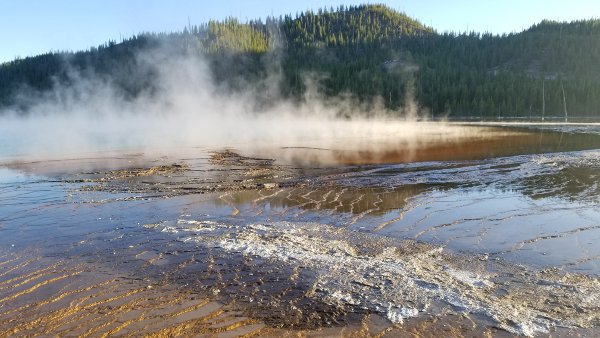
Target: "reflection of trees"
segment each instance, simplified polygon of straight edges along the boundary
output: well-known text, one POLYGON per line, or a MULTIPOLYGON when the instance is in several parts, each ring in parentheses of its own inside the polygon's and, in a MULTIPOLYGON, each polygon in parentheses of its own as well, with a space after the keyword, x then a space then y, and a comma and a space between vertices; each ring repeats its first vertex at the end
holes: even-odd
POLYGON ((521 188, 521 192, 525 195, 535 199, 549 198, 553 197, 566 199, 570 201, 574 201, 597 200, 600 195, 600 188, 598 179, 600 175, 600 168, 593 166, 585 166, 579 165, 562 169, 554 173, 537 175, 524 178, 517 183, 521 188))

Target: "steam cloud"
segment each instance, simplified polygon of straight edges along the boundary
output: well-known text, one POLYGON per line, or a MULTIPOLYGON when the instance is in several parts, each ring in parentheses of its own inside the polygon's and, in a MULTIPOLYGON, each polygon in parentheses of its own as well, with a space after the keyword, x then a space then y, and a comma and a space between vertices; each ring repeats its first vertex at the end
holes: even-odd
POLYGON ((99 76, 82 76, 75 72, 71 74, 72 85, 56 87, 52 93, 32 103, 29 114, 23 118, 15 110, 0 112, 0 137, 6 149, 0 147, 0 151, 14 155, 52 158, 89 152, 127 149, 151 153, 193 147, 220 149, 227 147, 246 149, 293 147, 335 147, 347 150, 362 150, 381 146, 384 140, 395 139, 393 145, 409 148, 431 136, 460 137, 464 131, 450 130, 443 124, 428 123, 426 128, 415 126, 419 109, 408 91, 404 115, 412 117, 410 121, 390 121, 389 117, 394 113, 386 110, 380 99, 368 104, 362 104, 348 96, 326 99, 319 94, 318 87, 306 78, 307 91, 301 103, 286 101, 276 96, 278 79, 276 60, 267 68, 273 70, 260 85, 250 84, 247 90, 235 93, 225 90, 214 83, 206 62, 200 58, 187 56, 173 57, 163 48, 138 55, 137 61, 140 66, 151 68, 157 75, 157 90, 142 94, 134 99, 127 99, 108 81, 99 76), (270 104, 266 109, 257 101, 255 87, 264 88, 270 98, 270 104))

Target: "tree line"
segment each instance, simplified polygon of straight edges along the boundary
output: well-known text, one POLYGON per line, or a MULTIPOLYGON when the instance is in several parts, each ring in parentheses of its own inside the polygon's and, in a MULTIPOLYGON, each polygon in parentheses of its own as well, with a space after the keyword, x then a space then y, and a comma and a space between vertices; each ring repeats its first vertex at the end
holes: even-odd
POLYGON ((12 106, 27 113, 27 102, 19 94, 26 90, 30 93, 44 93, 59 85, 69 85, 74 70, 81 74, 106 78, 122 90, 124 96, 134 98, 140 93, 154 88, 156 76, 151 69, 138 66, 136 55, 158 48, 167 48, 172 58, 181 55, 197 55, 208 61, 214 80, 225 88, 235 91, 246 89, 240 84, 263 83, 271 73, 277 72, 277 96, 292 100, 301 100, 307 89, 306 74, 318 74, 313 83, 324 96, 351 95, 361 102, 381 101, 392 114, 404 114, 403 106, 409 98, 416 100, 433 117, 475 118, 480 119, 525 118, 537 119, 562 116, 579 117, 600 117, 600 20, 585 20, 563 23, 545 20, 520 33, 497 35, 473 32, 455 33, 439 33, 404 14, 382 5, 359 5, 324 9, 242 23, 233 18, 196 25, 175 33, 144 33, 119 42, 110 41, 100 46, 79 52, 57 52, 16 60, 0 65, 0 106, 12 106))

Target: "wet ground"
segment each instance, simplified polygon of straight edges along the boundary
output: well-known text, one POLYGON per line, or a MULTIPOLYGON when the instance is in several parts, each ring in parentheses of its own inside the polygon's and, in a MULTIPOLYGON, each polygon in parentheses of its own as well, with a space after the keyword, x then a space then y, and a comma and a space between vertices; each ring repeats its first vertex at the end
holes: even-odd
POLYGON ((422 136, 342 139, 275 146, 237 146, 226 149, 191 148, 175 151, 94 153, 55 159, 5 157, 0 173, 0 336, 49 335, 107 336, 111 335, 290 336, 455 336, 510 335, 595 336, 600 325, 600 186, 600 133, 593 127, 556 125, 505 127, 434 125, 422 136))

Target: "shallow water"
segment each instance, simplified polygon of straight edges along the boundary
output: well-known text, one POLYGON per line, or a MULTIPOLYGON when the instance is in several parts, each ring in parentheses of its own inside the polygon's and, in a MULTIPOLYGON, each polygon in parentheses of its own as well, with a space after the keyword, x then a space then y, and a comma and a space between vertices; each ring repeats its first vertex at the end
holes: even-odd
MULTIPOLYGON (((399 329, 396 325, 424 332, 442 332, 439 325, 420 325, 436 317, 445 326, 447 316, 463 316, 470 324, 460 330, 474 334, 509 332, 523 334, 591 332, 600 325, 600 248, 600 223, 598 175, 600 166, 600 134, 593 129, 552 126, 553 131, 533 128, 460 127, 459 131, 409 144, 394 138, 380 138, 375 142, 328 142, 326 149, 307 143, 283 147, 238 147, 246 157, 227 152, 215 157, 210 150, 197 148, 179 150, 177 154, 97 153, 56 161, 6 158, 0 172, 0 244, 5 258, 0 263, 0 319, 6 328, 26 328, 8 314, 56 295, 53 285, 67 291, 66 278, 48 282, 25 294, 18 291, 36 281, 28 281, 20 264, 29 259, 52 262, 66 259, 69 269, 80 265, 103 271, 107 278, 123 278, 138 286, 158 285, 217 302, 254 320, 230 330, 258 324, 257 330, 320 330, 331 327, 359 328, 371 313, 380 317, 375 331, 399 329)), ((121 332, 153 331, 160 328, 139 321, 123 327, 121 332)), ((120 327, 89 322, 99 333, 120 327)), ((135 316, 128 308, 114 316, 135 316)), ((51 311, 41 309, 36 315, 44 319, 51 311)), ((54 318, 57 329, 64 317, 54 318)))

